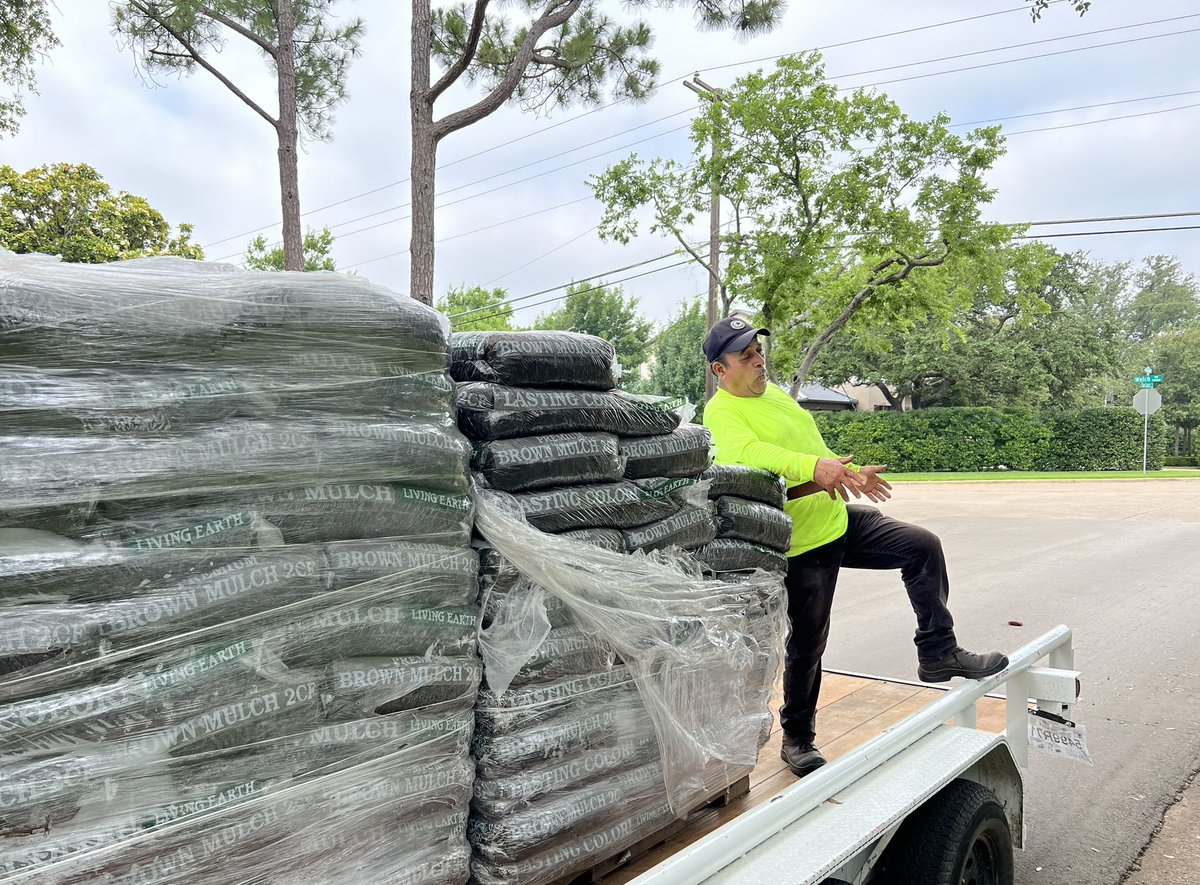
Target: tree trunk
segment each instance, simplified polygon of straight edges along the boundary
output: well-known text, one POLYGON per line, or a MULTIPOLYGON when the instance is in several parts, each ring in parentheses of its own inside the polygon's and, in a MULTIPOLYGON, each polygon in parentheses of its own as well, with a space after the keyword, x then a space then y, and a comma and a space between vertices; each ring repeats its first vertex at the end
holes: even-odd
POLYGON ((286 271, 300 271, 304 270, 298 176, 298 135, 294 35, 296 23, 293 0, 280 0, 277 4, 278 52, 276 59, 279 114, 276 126, 282 214, 282 236, 286 271))
POLYGON ((427 305, 433 304, 435 248, 434 204, 437 137, 433 122, 433 101, 430 92, 430 61, 431 9, 430 0, 413 0, 411 42, 412 80, 410 90, 411 148, 410 173, 411 178, 410 261, 410 296, 427 305))
POLYGON ((887 386, 887 385, 881 382, 876 382, 875 386, 882 394, 888 402, 892 409, 899 411, 903 411, 903 403, 902 398, 895 397, 887 386))
POLYGON ((855 295, 843 311, 817 338, 810 346, 793 381, 790 393, 793 399, 797 396, 799 389, 804 383, 822 349, 836 334, 842 330, 875 291, 875 286, 866 286, 855 295))

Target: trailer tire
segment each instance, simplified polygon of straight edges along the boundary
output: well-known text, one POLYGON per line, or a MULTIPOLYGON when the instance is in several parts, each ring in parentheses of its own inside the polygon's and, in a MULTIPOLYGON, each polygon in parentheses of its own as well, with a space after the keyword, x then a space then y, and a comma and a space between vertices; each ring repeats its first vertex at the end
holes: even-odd
POLYGON ((1014 885, 1013 847, 1009 825, 1003 809, 993 792, 978 783, 959 779, 952 782, 907 819, 897 834, 888 868, 893 872, 885 880, 893 885, 1014 885))

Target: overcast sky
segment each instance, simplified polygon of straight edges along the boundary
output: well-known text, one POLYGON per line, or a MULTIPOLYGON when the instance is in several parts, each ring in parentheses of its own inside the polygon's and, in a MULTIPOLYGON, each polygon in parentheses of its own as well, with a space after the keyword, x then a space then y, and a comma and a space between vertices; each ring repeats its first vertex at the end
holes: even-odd
MULTIPOLYGON (((440 150, 438 231, 436 293, 458 284, 497 285, 517 297, 662 255, 674 244, 648 234, 629 246, 600 243, 593 230, 601 213, 584 180, 635 150, 642 156, 688 157, 687 125, 696 97, 676 79, 697 71, 709 84, 723 85, 781 53, 826 46, 827 72, 842 86, 877 84, 909 114, 923 118, 943 110, 962 123, 1038 114, 1005 121, 1009 149, 990 177, 999 194, 987 215, 1003 222, 1200 211, 1200 6, 1193 0, 1097 0, 1082 19, 1058 2, 1035 24, 1020 0, 966 3, 943 0, 791 1, 782 25, 772 35, 746 40, 695 31, 689 11, 652 11, 663 84, 648 102, 590 112, 569 108, 541 118, 508 105, 483 122, 446 138, 440 150)), ((173 223, 191 222, 209 258, 239 260, 254 230, 278 237, 279 198, 274 133, 264 121, 204 72, 150 86, 111 32, 110 4, 96 0, 59 0, 55 25, 62 42, 39 72, 40 96, 30 96, 21 132, 0 145, 0 162, 22 170, 52 162, 89 163, 113 186, 145 197, 173 223)), ((390 0, 339 0, 334 9, 365 18, 368 33, 349 75, 349 101, 338 110, 332 142, 307 144, 301 162, 300 183, 305 226, 333 228, 337 264, 406 294, 408 276, 407 4, 390 0)), ((1200 230, 1048 239, 1061 250, 1087 249, 1097 259, 1137 261, 1149 254, 1176 254, 1190 271, 1200 272, 1200 230)), ((665 321, 679 302, 705 291, 705 273, 694 267, 657 272, 623 283, 650 319, 665 321)), ((214 61, 234 80, 273 111, 273 86, 264 62, 234 40, 214 61)), ((1040 233, 1200 224, 1196 217, 1035 228, 1040 233)), ((559 291, 526 300, 517 323, 553 308, 559 291)), ((472 99, 468 90, 446 95, 439 115, 472 99)), ((672 263, 664 261, 610 279, 672 263)))

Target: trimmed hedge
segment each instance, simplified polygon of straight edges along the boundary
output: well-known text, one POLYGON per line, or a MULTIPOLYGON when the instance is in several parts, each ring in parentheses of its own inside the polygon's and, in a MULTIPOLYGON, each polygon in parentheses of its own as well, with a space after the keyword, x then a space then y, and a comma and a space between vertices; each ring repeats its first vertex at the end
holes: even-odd
POLYGON ((1200 458, 1189 456, 1175 456, 1169 455, 1164 457, 1163 461, 1165 467, 1200 467, 1200 458))
MULTIPOLYGON (((1142 468, 1142 417, 1132 409, 1092 408, 1068 413, 1040 414, 1032 410, 973 407, 928 409, 906 412, 818 412, 814 416, 827 443, 833 451, 853 455, 859 463, 887 463, 894 472, 958 472, 999 470, 1126 470, 1142 468)), ((1166 451, 1166 427, 1160 419, 1151 419, 1148 468, 1161 469, 1166 451)))

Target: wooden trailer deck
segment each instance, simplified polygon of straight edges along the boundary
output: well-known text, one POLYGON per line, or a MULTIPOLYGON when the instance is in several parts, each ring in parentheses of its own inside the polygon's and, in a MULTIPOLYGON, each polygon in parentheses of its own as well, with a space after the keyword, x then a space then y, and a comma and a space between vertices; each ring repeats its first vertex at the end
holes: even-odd
MULTIPOLYGON (((823 678, 817 724, 818 745, 827 759, 833 760, 874 737, 940 696, 946 689, 826 671, 823 678)), ((770 799, 796 780, 780 758, 781 732, 776 722, 769 741, 760 753, 758 765, 749 777, 749 790, 722 807, 710 806, 695 812, 681 829, 665 831, 666 841, 650 839, 641 848, 657 845, 639 854, 636 846, 629 863, 603 875, 612 864, 598 866, 593 876, 581 877, 575 881, 592 881, 612 885, 628 882, 685 846, 714 830, 733 817, 770 799)), ((977 704, 977 728, 998 733, 1005 729, 1005 701, 1001 698, 986 697, 977 704)), ((777 711, 781 700, 781 685, 777 685, 772 708, 777 711)))

